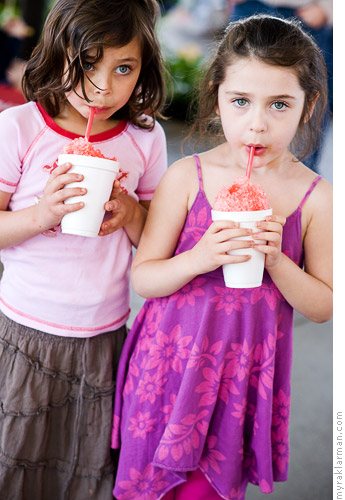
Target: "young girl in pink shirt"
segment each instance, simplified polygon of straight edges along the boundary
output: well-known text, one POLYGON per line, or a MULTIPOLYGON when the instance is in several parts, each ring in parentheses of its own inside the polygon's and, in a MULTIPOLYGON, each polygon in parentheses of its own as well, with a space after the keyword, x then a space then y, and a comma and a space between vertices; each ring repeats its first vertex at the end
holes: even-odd
POLYGON ((0 237, 1 259, 4 265, 0 294, 1 403, 0 426, 0 491, 4 498, 46 500, 111 499, 115 468, 110 452, 110 441, 116 369, 126 333, 126 323, 129 313, 129 272, 132 250, 139 240, 150 200, 158 182, 166 169, 166 144, 163 130, 155 120, 164 102, 164 91, 161 55, 154 28, 158 12, 157 0, 59 0, 52 9, 45 24, 40 42, 27 65, 23 86, 28 103, 4 111, 0 116, 2 151, 0 163, 0 237), (117 157, 121 166, 121 184, 116 180, 111 199, 105 206, 107 212, 98 237, 92 238, 62 234, 59 224, 66 213, 80 209, 84 203, 63 204, 67 197, 85 194, 81 188, 70 188, 69 184, 80 179, 70 172, 70 163, 56 167, 57 157, 66 143, 85 134, 90 107, 95 107, 95 116, 89 141, 107 157, 117 157))

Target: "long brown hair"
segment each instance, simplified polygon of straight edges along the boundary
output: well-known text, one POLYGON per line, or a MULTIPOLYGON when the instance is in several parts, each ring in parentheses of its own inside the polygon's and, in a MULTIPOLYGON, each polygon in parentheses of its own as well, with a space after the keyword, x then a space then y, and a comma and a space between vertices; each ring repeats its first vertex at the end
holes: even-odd
POLYGON ((301 159, 305 158, 319 142, 321 131, 321 124, 327 104, 327 88, 326 69, 323 57, 320 50, 312 38, 301 29, 301 23, 294 19, 283 19, 266 15, 255 15, 229 24, 214 56, 211 60, 205 75, 200 84, 196 116, 191 133, 203 137, 212 133, 216 136, 223 137, 220 119, 216 113, 218 98, 218 87, 223 83, 228 66, 240 58, 255 58, 267 64, 291 68, 295 70, 299 83, 305 94, 305 99, 303 111, 295 138, 291 146, 293 153, 301 159), (317 97, 317 101, 311 118, 308 110, 317 97))
POLYGON ((28 100, 39 102, 52 118, 58 115, 66 101, 65 93, 74 90, 80 82, 84 98, 89 102, 85 90, 83 64, 85 57, 91 50, 95 51, 94 63, 102 60, 104 47, 121 47, 129 43, 136 35, 141 43, 142 55, 142 68, 135 88, 127 104, 115 114, 113 118, 125 118, 135 125, 144 128, 152 128, 155 121, 146 121, 141 115, 145 112, 155 118, 165 104, 164 68, 159 44, 155 31, 155 25, 159 11, 159 6, 156 0, 58 0, 50 12, 43 28, 40 40, 27 64, 23 79, 23 91, 28 100), (68 67, 66 74, 66 60, 68 67))

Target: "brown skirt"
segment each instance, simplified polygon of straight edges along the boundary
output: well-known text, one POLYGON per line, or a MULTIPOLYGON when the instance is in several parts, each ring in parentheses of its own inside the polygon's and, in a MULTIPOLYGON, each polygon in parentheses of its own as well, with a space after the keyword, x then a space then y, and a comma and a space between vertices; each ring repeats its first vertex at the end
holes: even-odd
POLYGON ((48 334, 17 324, 0 313, 0 500, 111 500, 114 481, 115 468, 110 449, 114 391, 117 366, 127 330, 124 326, 115 331, 104 333, 88 339, 60 337, 48 334))

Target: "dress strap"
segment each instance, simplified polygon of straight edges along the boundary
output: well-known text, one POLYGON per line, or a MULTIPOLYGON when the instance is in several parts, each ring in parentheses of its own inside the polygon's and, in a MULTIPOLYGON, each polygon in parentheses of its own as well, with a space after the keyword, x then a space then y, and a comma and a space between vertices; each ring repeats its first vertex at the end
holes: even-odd
POLYGON ((198 155, 196 154, 193 155, 193 156, 196 162, 197 168, 198 177, 199 183, 199 188, 202 192, 203 190, 203 185, 202 174, 200 160, 198 155))
POLYGON ((303 206, 314 189, 319 182, 322 178, 323 177, 319 175, 313 182, 306 193, 300 204, 298 208, 298 210, 301 210, 303 206))

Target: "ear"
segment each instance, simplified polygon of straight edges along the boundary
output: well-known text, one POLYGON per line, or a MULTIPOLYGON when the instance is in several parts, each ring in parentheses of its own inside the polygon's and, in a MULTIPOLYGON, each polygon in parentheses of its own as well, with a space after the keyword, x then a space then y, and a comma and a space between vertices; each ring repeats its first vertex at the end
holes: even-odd
POLYGON ((319 97, 319 93, 317 93, 310 103, 308 105, 308 112, 304 119, 304 123, 307 123, 312 116, 316 103, 319 97))

